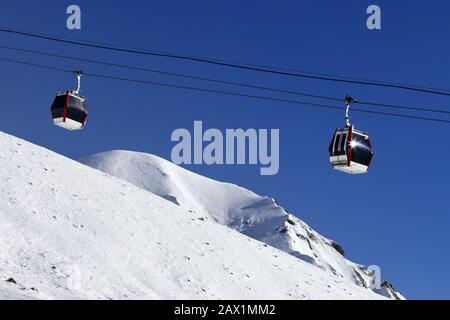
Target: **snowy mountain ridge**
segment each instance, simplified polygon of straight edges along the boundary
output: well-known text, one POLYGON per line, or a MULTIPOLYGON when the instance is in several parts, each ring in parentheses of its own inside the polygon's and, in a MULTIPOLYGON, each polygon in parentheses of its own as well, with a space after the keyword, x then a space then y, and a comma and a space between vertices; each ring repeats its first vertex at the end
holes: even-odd
MULTIPOLYGON (((260 197, 249 191, 232 185, 218 183, 216 198, 218 211, 208 200, 207 189, 217 184, 212 180, 196 175, 154 156, 153 168, 145 167, 139 159, 127 165, 127 171, 139 170, 142 179, 149 172, 157 172, 151 181, 141 180, 146 186, 139 186, 102 172, 0 131, 0 243, 0 299, 385 299, 388 295, 381 295, 360 285, 345 273, 332 272, 321 255, 329 252, 320 245, 312 245, 316 265, 304 257, 276 249, 282 244, 294 249, 294 242, 289 240, 293 233, 308 236, 308 231, 317 237, 317 243, 322 243, 322 239, 297 218, 288 215, 289 222, 283 214, 284 210, 268 198, 260 197), (279 227, 288 223, 287 231, 267 234, 265 224, 279 227), (186 180, 176 179, 175 173, 185 175, 186 180), (209 183, 199 189, 195 188, 197 183, 209 183), (259 237, 266 243, 253 239, 259 237)), ((127 161, 119 159, 121 169, 127 161)), ((305 251, 298 251, 304 255, 310 255, 305 251)), ((342 268, 346 270, 341 256, 342 268)))
MULTIPOLYGON (((94 155, 81 160, 82 163, 124 180, 153 193, 182 207, 189 211, 201 214, 206 218, 229 227, 244 234, 281 250, 313 265, 331 272, 338 277, 342 277, 355 284, 364 288, 369 288, 374 281, 374 274, 367 267, 359 265, 345 259, 342 247, 336 242, 322 236, 295 216, 290 214, 273 199, 268 197, 260 196, 248 190, 233 184, 220 182, 207 178, 184 169, 168 161, 153 155, 142 153, 126 151, 111 151, 94 155)), ((376 292, 393 299, 403 298, 388 282, 384 282, 381 289, 375 289, 376 292)))

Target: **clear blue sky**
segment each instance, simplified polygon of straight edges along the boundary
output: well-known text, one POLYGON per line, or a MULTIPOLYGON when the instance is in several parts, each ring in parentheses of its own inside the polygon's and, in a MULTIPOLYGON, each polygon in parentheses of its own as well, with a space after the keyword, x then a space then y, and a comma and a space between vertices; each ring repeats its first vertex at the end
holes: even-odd
MULTIPOLYGON (((169 136, 175 128, 192 128, 194 120, 203 120, 204 126, 218 128, 280 128, 280 173, 275 176, 260 176, 257 166, 186 166, 191 170, 216 179, 232 182, 277 199, 283 206, 325 235, 342 243, 349 259, 365 264, 381 265, 383 277, 388 279, 409 298, 450 298, 449 200, 450 174, 449 125, 353 113, 352 118, 358 128, 370 131, 375 151, 373 165, 368 175, 352 176, 331 170, 326 151, 334 129, 343 124, 342 113, 271 102, 131 84, 85 77, 82 89, 89 100, 90 116, 87 127, 81 132, 66 132, 50 124, 49 107, 56 91, 73 87, 73 79, 69 75, 1 63, 2 113, 0 119, 0 130, 24 138, 75 159, 94 153, 114 149, 138 150, 169 158, 173 145, 169 136)), ((0 26, 82 39, 267 65, 450 89, 450 55, 448 1, 304 1, 74 1, 82 8, 82 31, 68 31, 65 24, 67 1, 24 1, 2 2, 0 9, 0 26), (366 9, 369 4, 379 4, 382 10, 382 31, 368 31, 365 25, 366 9)), ((449 109, 450 98, 389 89, 381 89, 254 73, 179 61, 107 52, 0 34, 0 44, 12 45, 167 70, 341 97, 348 93, 357 98, 398 104, 435 106, 449 109)), ((0 49, 0 56, 88 71, 221 89, 236 89, 223 86, 108 68, 100 66, 15 53, 0 49)), ((244 90, 248 93, 267 94, 254 90, 244 90)))

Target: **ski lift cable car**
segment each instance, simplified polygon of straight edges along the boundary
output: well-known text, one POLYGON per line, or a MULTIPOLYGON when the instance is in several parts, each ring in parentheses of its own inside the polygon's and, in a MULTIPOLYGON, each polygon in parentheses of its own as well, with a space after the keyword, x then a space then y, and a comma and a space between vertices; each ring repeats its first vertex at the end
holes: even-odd
POLYGON ((330 162, 334 169, 342 171, 351 174, 360 174, 367 173, 373 156, 373 150, 368 133, 356 130, 350 122, 349 114, 350 104, 356 102, 354 99, 347 95, 345 99, 346 104, 345 117, 346 127, 336 129, 329 147, 330 162))
POLYGON ((53 122, 56 125, 68 130, 77 130, 81 129, 85 126, 88 114, 86 98, 80 95, 82 71, 75 71, 74 73, 77 78, 77 88, 74 90, 69 90, 65 92, 59 92, 56 96, 51 107, 51 111, 53 122))

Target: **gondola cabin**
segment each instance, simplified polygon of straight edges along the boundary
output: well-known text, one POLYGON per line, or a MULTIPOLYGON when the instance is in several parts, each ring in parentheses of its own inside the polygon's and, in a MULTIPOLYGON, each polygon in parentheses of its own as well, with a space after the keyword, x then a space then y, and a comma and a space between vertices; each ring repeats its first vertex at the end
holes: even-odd
POLYGON ((358 174, 367 173, 373 156, 373 152, 369 136, 368 134, 355 130, 352 124, 342 129, 336 129, 329 147, 330 162, 333 168, 350 174, 358 174))
POLYGON ((85 98, 71 91, 68 91, 64 93, 58 93, 53 102, 51 109, 52 118, 55 125, 59 126, 68 130, 77 130, 82 129, 85 125, 88 113, 87 108, 87 103, 85 98))

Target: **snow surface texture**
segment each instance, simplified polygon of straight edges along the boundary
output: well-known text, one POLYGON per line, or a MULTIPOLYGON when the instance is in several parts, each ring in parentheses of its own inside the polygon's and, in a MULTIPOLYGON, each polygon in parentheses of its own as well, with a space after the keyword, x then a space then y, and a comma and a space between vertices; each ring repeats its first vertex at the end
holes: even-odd
MULTIPOLYGON (((298 218, 290 214, 278 204, 274 199, 260 196, 248 190, 232 184, 219 182, 188 171, 168 161, 153 155, 126 151, 112 151, 94 155, 81 160, 85 164, 132 183, 137 186, 168 200, 194 214, 198 214, 205 219, 222 224, 251 237, 281 250, 334 275, 338 279, 344 279, 349 282, 366 289, 370 287, 374 280, 374 276, 367 267, 350 262, 344 258, 344 251, 338 243, 327 239, 319 234, 298 218)), ((404 298, 386 281, 381 288, 374 291, 389 298, 404 298)))
MULTIPOLYGON (((107 165, 116 162, 118 171, 138 174, 121 177, 127 180, 141 179, 145 186, 136 181, 127 182, 0 131, 0 299, 382 299, 386 297, 360 285, 348 269, 360 267, 348 262, 333 252, 328 240, 323 238, 293 216, 289 216, 270 199, 260 197, 244 189, 228 184, 218 183, 191 173, 154 156, 121 152, 114 152, 95 156, 87 162, 107 165), (310 251, 301 249, 300 245, 292 241, 296 232, 309 240, 314 235, 310 251), (285 232, 273 232, 272 227, 287 227, 285 232), (296 225, 283 223, 289 217, 296 225), (252 239, 260 237, 263 242, 252 239)), ((365 280, 364 272, 359 271, 365 280)))

